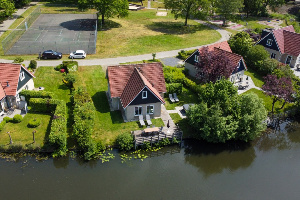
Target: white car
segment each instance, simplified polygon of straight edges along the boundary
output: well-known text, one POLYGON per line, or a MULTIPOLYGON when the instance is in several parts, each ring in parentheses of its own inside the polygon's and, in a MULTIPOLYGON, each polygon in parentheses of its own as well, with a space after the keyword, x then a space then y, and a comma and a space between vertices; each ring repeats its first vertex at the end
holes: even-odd
POLYGON ((70 54, 69 58, 84 58, 82 59, 86 58, 86 54, 85 51, 81 50, 77 50, 71 53, 70 54))

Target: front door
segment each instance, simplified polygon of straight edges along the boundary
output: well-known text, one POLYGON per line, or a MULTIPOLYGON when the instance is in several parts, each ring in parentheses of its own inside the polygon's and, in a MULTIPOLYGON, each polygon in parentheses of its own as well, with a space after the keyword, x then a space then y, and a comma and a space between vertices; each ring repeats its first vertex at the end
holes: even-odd
POLYGON ((289 65, 291 62, 292 57, 291 56, 287 56, 286 63, 287 64, 289 65))

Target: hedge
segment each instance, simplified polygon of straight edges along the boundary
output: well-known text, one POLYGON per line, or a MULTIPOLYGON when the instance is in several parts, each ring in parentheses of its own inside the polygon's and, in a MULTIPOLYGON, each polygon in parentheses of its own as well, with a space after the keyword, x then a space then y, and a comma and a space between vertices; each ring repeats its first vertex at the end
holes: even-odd
POLYGON ((182 93, 182 84, 180 83, 169 83, 171 84, 166 84, 167 93, 171 94, 176 93, 177 95, 182 93))
POLYGON ((28 105, 29 103, 31 98, 37 98, 48 99, 52 99, 53 97, 53 93, 51 92, 46 91, 42 91, 26 90, 22 90, 19 94, 21 95, 19 96, 24 96, 26 101, 27 101, 28 105))
POLYGON ((195 82, 187 78, 184 78, 183 80, 183 84, 187 87, 189 88, 194 92, 198 94, 200 93, 202 89, 201 85, 196 84, 195 82))
POLYGON ((83 151, 85 160, 90 160, 97 157, 97 153, 101 150, 102 146, 101 145, 97 145, 96 142, 91 138, 92 134, 94 125, 95 117, 95 108, 91 98, 85 88, 83 88, 79 87, 78 89, 74 91, 72 98, 72 100, 74 108, 73 113, 74 117, 73 132, 74 136, 77 140, 77 142, 81 150, 83 151))
POLYGON ((65 68, 67 73, 74 71, 77 71, 78 69, 78 62, 76 61, 63 61, 62 63, 64 70, 65 68))
POLYGON ((31 98, 30 100, 31 110, 32 112, 36 112, 49 113, 53 114, 50 131, 49 137, 49 141, 50 145, 54 147, 56 149, 54 153, 53 154, 54 158, 56 156, 62 156, 66 155, 67 149, 66 144, 67 146, 67 128, 66 109, 66 105, 64 101, 55 99, 47 99, 35 98, 31 98))

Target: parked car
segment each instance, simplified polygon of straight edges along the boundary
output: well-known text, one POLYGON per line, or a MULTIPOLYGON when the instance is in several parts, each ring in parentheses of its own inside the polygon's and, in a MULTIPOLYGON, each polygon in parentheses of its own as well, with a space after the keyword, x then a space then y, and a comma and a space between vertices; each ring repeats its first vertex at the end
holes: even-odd
POLYGON ((62 53, 51 50, 47 50, 43 52, 42 55, 42 59, 61 59, 62 57, 62 53))
POLYGON ((82 59, 86 58, 86 54, 84 50, 77 50, 71 53, 70 54, 69 58, 84 58, 82 59))

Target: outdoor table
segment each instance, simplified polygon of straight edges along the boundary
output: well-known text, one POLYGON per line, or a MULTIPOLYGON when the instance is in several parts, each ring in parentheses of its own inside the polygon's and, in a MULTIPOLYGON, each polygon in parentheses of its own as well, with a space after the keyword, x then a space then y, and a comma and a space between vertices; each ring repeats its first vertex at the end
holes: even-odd
POLYGON ((144 132, 147 133, 158 132, 159 131, 159 127, 154 127, 152 128, 148 128, 144 129, 144 132))

